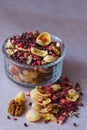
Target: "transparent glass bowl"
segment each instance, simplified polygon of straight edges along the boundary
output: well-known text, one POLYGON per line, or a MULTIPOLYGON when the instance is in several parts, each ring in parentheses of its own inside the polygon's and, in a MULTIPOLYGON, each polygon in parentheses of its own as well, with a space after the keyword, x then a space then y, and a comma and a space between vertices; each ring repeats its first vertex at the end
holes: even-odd
POLYGON ((65 56, 66 50, 64 45, 61 39, 53 35, 51 35, 51 36, 54 41, 58 41, 60 43, 62 54, 60 58, 53 62, 48 64, 37 66, 33 66, 19 63, 8 57, 5 51, 5 47, 6 41, 4 43, 2 49, 4 56, 4 60, 5 72, 8 77, 14 82, 19 85, 26 87, 34 87, 38 85, 45 86, 57 81, 60 77, 62 72, 63 62, 65 56))

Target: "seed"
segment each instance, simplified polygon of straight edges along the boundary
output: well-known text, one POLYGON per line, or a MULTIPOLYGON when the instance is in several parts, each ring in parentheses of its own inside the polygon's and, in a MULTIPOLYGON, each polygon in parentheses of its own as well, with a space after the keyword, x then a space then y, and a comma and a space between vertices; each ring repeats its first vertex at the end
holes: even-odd
POLYGON ((8 115, 7 118, 10 119, 12 118, 8 115))
POLYGON ((79 92, 79 93, 82 97, 83 93, 83 92, 79 92))
POLYGON ((29 106, 32 106, 32 102, 29 102, 29 106))
POLYGON ((84 106, 84 104, 82 103, 80 103, 79 106, 84 106))
POLYGON ((49 120, 45 120, 46 125, 48 122, 49 124, 49 120))
POLYGON ((78 126, 77 123, 73 123, 73 126, 77 127, 78 126))
POLYGON ((26 123, 24 123, 24 126, 27 127, 29 125, 26 123))

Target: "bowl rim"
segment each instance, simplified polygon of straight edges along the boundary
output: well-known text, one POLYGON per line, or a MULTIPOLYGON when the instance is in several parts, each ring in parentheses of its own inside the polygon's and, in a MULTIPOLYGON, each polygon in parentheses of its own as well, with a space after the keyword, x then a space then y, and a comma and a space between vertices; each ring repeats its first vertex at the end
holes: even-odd
POLYGON ((35 68, 45 68, 53 66, 59 63, 64 59, 66 52, 66 48, 64 44, 61 39, 57 36, 51 34, 51 37, 54 41, 58 41, 61 46, 62 46, 63 50, 61 57, 60 57, 55 61, 47 64, 39 65, 31 66, 33 65, 22 64, 17 61, 15 61, 9 57, 7 55, 5 51, 5 46, 6 42, 10 37, 7 38, 4 42, 2 46, 2 50, 3 54, 9 61, 18 66, 28 68, 34 69, 35 68))

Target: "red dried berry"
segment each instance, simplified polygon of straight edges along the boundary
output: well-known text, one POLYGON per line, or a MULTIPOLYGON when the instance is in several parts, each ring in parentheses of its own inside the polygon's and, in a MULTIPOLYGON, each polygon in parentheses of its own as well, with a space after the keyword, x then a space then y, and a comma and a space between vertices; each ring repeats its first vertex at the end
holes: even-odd
POLYGON ((53 95, 52 98, 52 100, 55 100, 59 98, 55 95, 53 95))
POLYGON ((17 121, 17 118, 13 118, 14 121, 17 121))
POLYGON ((47 38, 43 37, 41 37, 40 40, 43 40, 41 41, 46 42, 47 40, 47 38))
POLYGON ((18 43, 20 44, 17 44, 18 47, 23 48, 24 46, 22 42, 18 43))

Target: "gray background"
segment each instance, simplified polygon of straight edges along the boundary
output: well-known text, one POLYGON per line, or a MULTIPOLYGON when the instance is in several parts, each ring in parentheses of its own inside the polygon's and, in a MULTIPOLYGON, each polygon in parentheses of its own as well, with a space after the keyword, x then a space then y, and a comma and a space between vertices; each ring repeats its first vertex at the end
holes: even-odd
POLYGON ((36 130, 48 130, 52 129, 59 130, 75 130, 73 129, 82 130, 87 130, 87 0, 34 0, 0 0, 0 130, 23 130, 27 129, 36 130), (65 124, 61 126, 55 123, 52 123, 46 124, 43 122, 37 123, 33 123, 27 122, 24 114, 22 117, 18 118, 18 121, 8 120, 7 117, 7 109, 8 103, 18 92, 23 91, 25 92, 29 89, 21 87, 20 87, 9 80, 6 76, 4 70, 4 64, 3 62, 4 60, 2 52, 2 46, 3 42, 8 36, 22 32, 35 30, 33 29, 37 29, 41 32, 44 31, 48 31, 49 33, 54 34, 60 37, 64 42, 67 49, 66 57, 65 58, 64 62, 63 75, 65 75, 69 77, 73 83, 77 82, 78 81, 80 83, 82 90, 84 94, 82 101, 84 103, 84 107, 83 107, 79 110, 80 114, 80 118, 69 118, 65 124), (26 122, 30 125, 26 129, 23 125, 24 122, 26 122), (76 129, 73 125, 73 121, 79 124, 79 125, 76 129))

